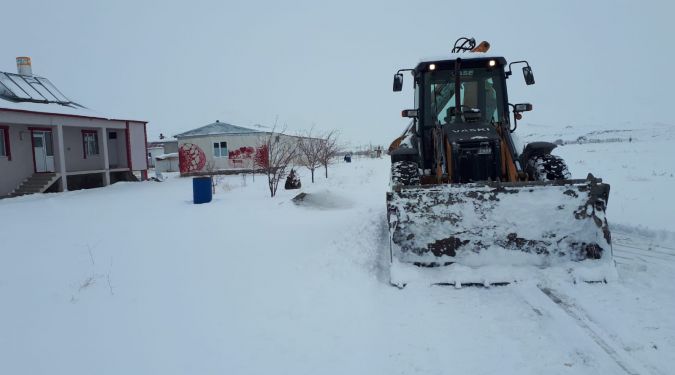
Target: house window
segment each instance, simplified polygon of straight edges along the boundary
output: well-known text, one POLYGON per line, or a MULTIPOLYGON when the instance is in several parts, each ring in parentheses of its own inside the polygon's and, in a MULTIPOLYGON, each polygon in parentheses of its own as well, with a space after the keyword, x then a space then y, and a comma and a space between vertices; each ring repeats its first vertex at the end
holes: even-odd
POLYGON ((11 160, 11 156, 9 140, 9 130, 8 126, 0 126, 0 157, 7 157, 8 160, 11 160))
POLYGON ((83 144, 83 155, 85 159, 89 156, 95 155, 99 155, 99 148, 98 141, 97 132, 93 130, 82 130, 83 144))
POLYGON ((214 157, 228 157, 227 144, 227 142, 214 142, 213 145, 213 151, 214 157))

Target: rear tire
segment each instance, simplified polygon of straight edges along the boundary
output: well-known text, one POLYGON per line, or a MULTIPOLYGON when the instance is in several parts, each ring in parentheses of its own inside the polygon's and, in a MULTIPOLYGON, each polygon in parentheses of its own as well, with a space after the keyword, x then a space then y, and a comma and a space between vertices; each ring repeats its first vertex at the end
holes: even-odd
POLYGON ((393 185, 401 185, 405 186, 414 185, 419 185, 420 181, 418 167, 417 163, 413 161, 398 161, 391 164, 391 181, 393 185))
POLYGON ((564 160, 556 155, 546 154, 534 156, 527 163, 527 172, 532 180, 539 181, 543 181, 562 180, 569 179, 571 175, 564 160))

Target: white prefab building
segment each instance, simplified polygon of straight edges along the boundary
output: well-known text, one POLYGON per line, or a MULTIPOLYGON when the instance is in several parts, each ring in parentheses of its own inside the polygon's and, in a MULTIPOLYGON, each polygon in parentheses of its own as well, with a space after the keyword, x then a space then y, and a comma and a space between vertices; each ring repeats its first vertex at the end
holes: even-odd
MULTIPOLYGON (((178 139, 178 149, 181 174, 204 172, 211 167, 216 170, 241 169, 253 169, 253 160, 263 137, 271 133, 220 122, 215 122, 174 136, 178 139)), ((282 134, 276 134, 280 142, 297 142, 298 137, 282 134)))
POLYGON ((155 148, 155 147, 163 149, 165 154, 176 153, 178 152, 178 142, 175 140, 159 140, 161 141, 148 142, 148 149, 155 148))
POLYGON ((152 168, 156 167, 155 159, 159 156, 165 154, 165 151, 163 146, 153 146, 150 144, 147 149, 148 151, 148 166, 152 168))
POLYGON ((177 151, 176 153, 171 153, 159 155, 155 158, 155 170, 158 172, 179 172, 179 159, 177 151))
POLYGON ((49 191, 62 191, 103 186, 122 180, 133 180, 133 171, 140 171, 143 177, 147 177, 146 121, 109 118, 84 107, 65 97, 48 79, 32 75, 29 59, 17 59, 20 74, 0 72, 0 197, 12 196, 49 191))

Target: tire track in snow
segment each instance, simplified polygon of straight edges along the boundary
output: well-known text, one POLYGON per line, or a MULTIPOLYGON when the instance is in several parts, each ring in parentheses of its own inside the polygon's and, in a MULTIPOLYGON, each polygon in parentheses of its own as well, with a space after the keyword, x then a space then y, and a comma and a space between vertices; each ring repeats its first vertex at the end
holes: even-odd
POLYGON ((658 257, 662 259, 671 261, 675 261, 675 253, 664 252, 655 250, 650 244, 645 247, 632 246, 621 243, 614 243, 614 250, 618 249, 620 251, 634 252, 638 252, 642 254, 649 255, 654 257, 658 257))
POLYGON ((615 244, 613 249, 614 257, 617 263, 625 265, 631 265, 638 264, 656 266, 660 267, 675 268, 675 256, 663 255, 645 248, 631 247, 625 247, 622 245, 615 244))
POLYGON ((662 233, 657 231, 653 232, 646 229, 635 230, 635 231, 616 229, 618 230, 612 230, 612 239, 614 244, 618 246, 656 253, 671 255, 675 256, 675 247, 669 246, 675 239, 671 233, 667 232, 662 233))
POLYGON ((549 288, 539 286, 538 289, 551 301, 568 315, 581 329, 585 331, 592 340, 623 370, 628 374, 632 375, 661 374, 659 371, 650 366, 651 371, 633 357, 617 343, 612 340, 610 335, 600 328, 589 315, 574 303, 570 303, 568 299, 562 296, 557 292, 549 288))
POLYGON ((618 264, 631 266, 632 265, 645 265, 672 268, 675 268, 675 248, 667 245, 671 235, 658 232, 654 232, 644 229, 637 229, 631 230, 629 226, 627 230, 617 229, 612 232, 614 258, 618 264))
POLYGON ((616 246, 614 249, 615 256, 617 255, 627 257, 633 256, 642 257, 650 259, 654 261, 660 261, 667 264, 671 264, 675 263, 675 258, 661 256, 651 253, 648 251, 644 251, 625 249, 620 249, 616 246))
POLYGON ((659 263, 649 260, 647 260, 639 256, 631 256, 624 254, 622 255, 614 254, 615 261, 619 264, 628 266, 637 265, 658 265, 659 263))

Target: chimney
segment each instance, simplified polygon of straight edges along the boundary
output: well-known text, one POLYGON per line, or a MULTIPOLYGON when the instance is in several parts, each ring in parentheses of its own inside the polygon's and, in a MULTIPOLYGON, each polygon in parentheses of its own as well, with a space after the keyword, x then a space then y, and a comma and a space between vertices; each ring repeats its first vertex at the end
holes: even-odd
POLYGON ((29 57, 18 57, 16 58, 17 68, 18 74, 28 76, 32 76, 32 71, 31 58, 29 57))

